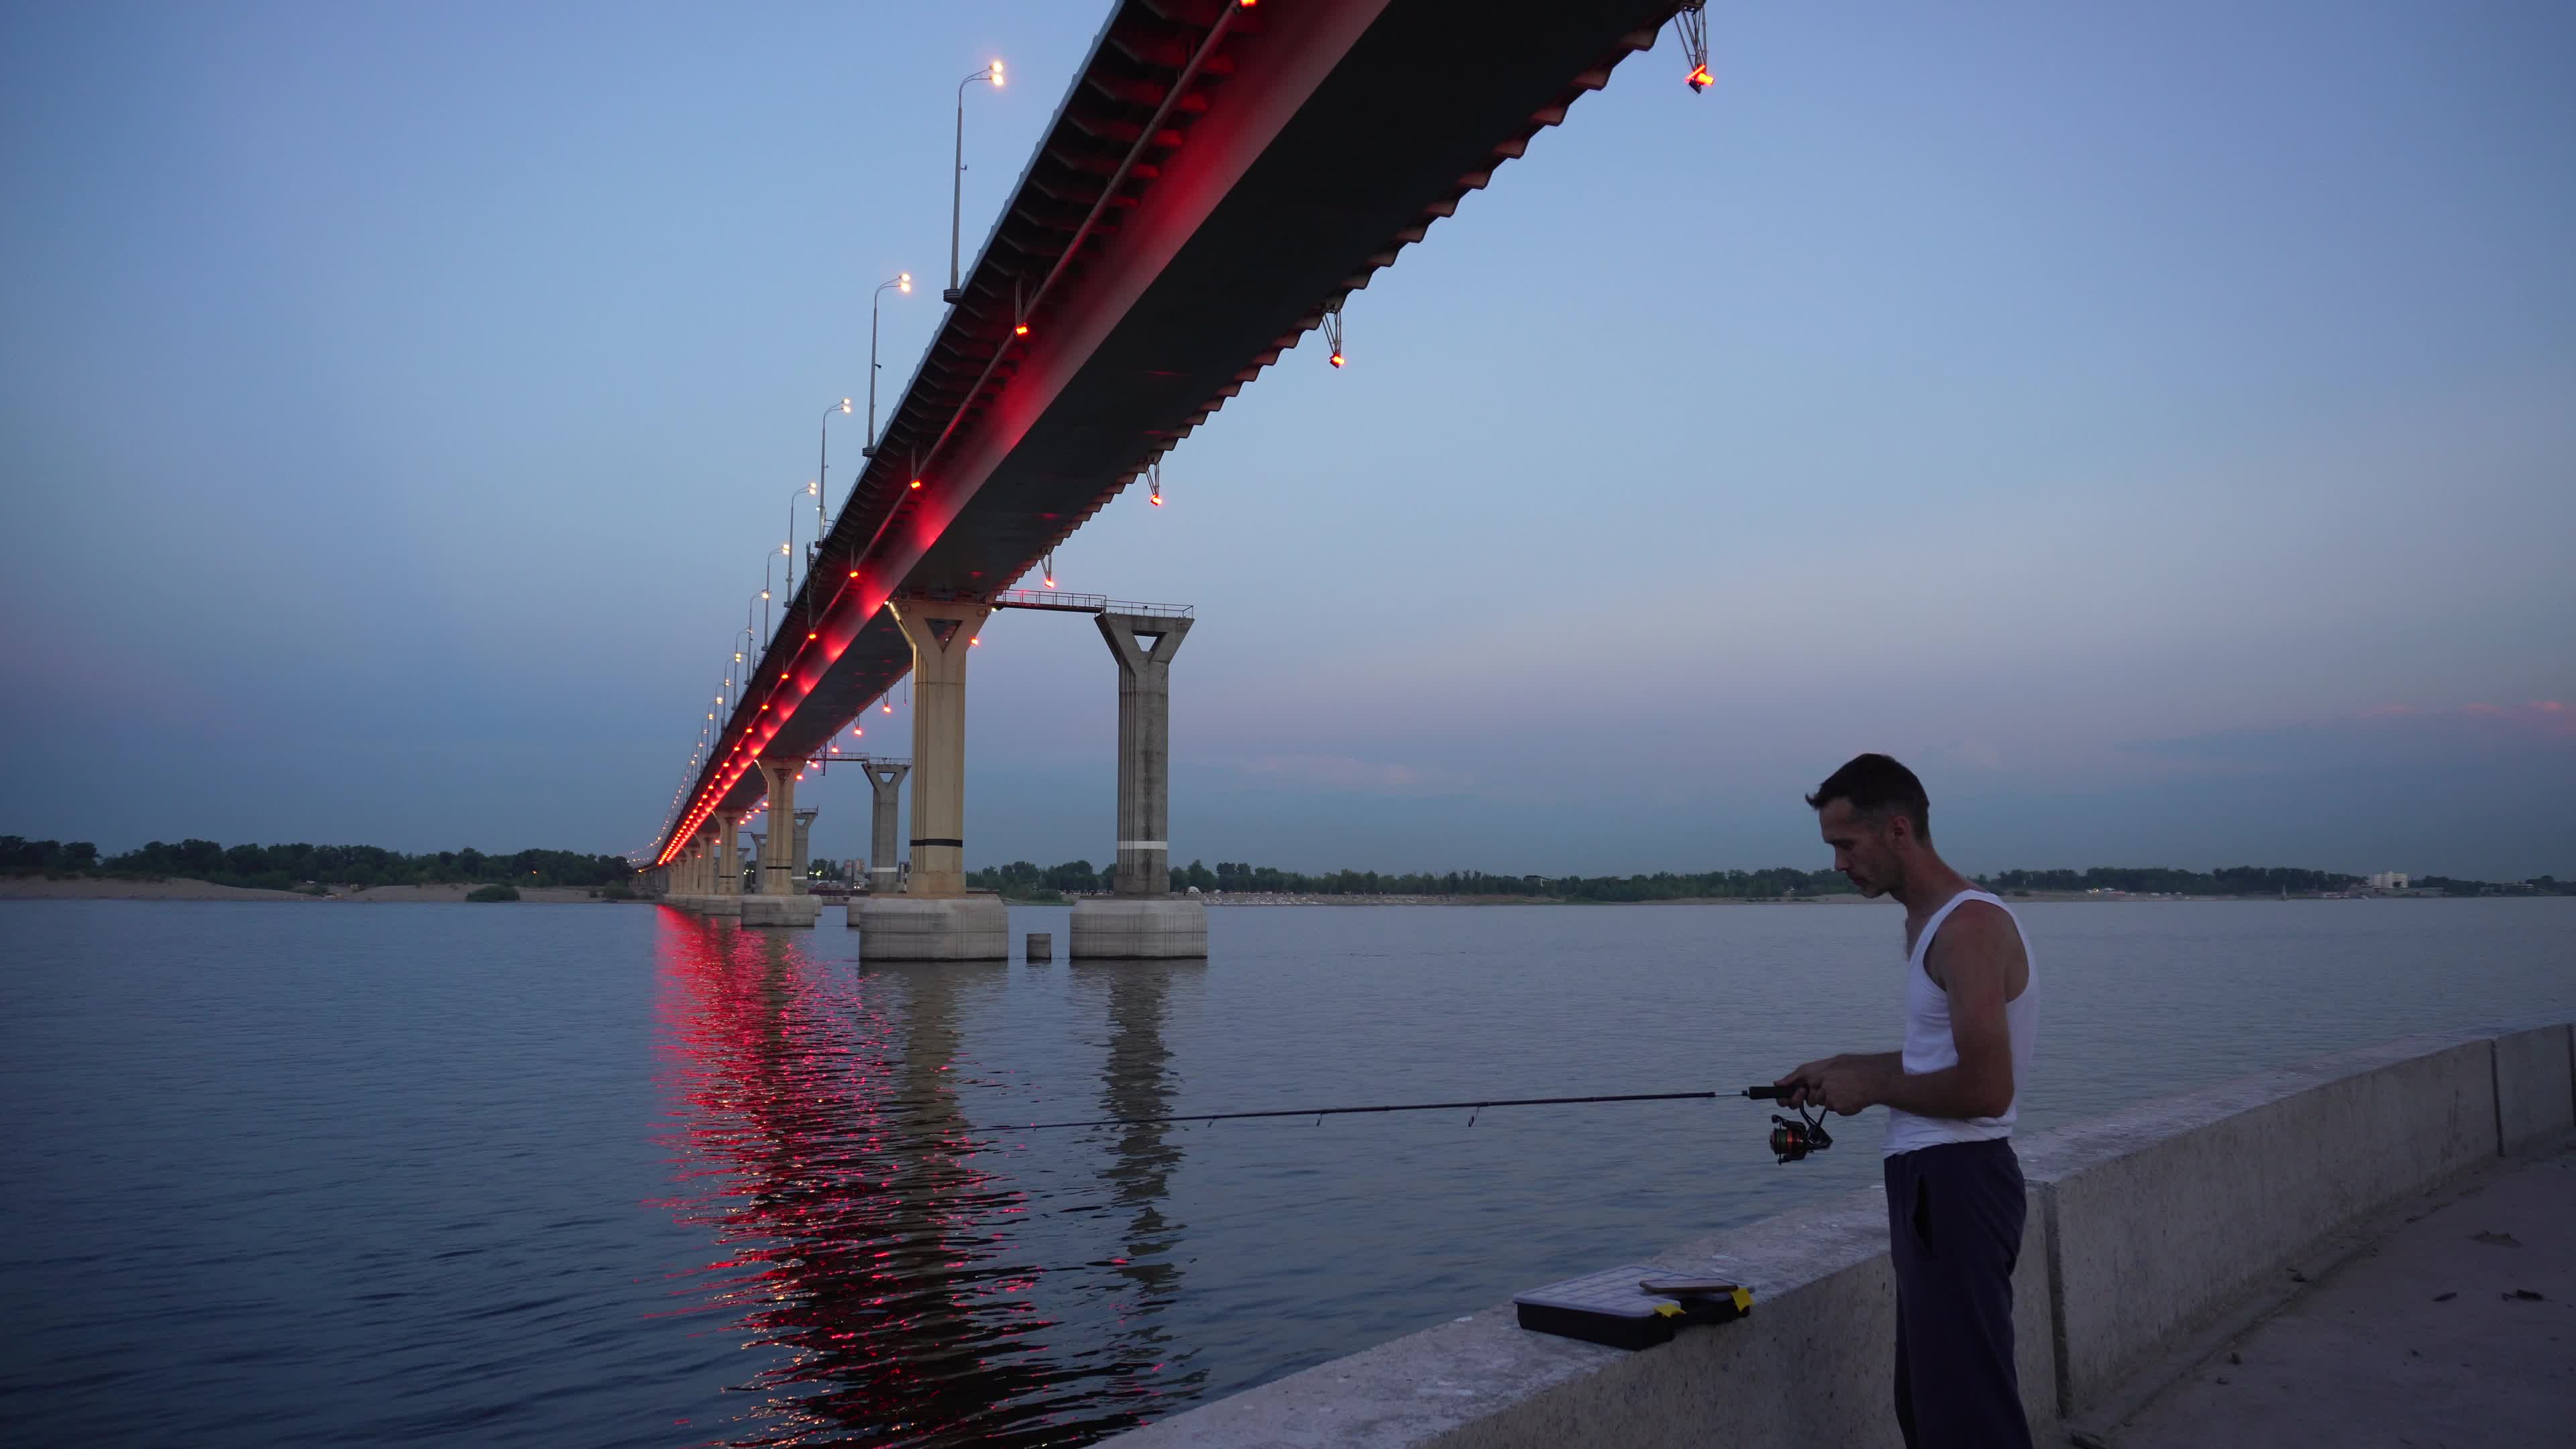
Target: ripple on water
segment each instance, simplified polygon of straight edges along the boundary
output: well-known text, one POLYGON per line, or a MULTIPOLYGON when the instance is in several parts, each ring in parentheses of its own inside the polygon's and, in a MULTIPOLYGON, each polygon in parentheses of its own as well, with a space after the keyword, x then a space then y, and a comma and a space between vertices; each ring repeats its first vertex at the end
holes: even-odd
MULTIPOLYGON (((1657 1104, 1030 1133, 1030 1120, 1468 1097, 1735 1087, 1826 1051, 1892 1043, 1900 1018, 1897 920, 1887 909, 1808 907, 1218 910, 1211 964, 862 968, 847 931, 755 932, 651 909, 241 906, 84 902, 0 906, 0 1161, 0 1263, 12 1328, 0 1350, 0 1420, 30 1442, 687 1444, 1077 1442, 1503 1299, 1513 1290, 1876 1181, 1876 1123, 1852 1123, 1835 1152, 1784 1170, 1762 1148, 1766 1111, 1742 1102, 1657 1104)), ((2024 910, 2042 971, 2042 1039, 2023 1121, 2037 1130, 2230 1074, 2410 1032, 2576 1012, 2576 901, 2050 905, 2024 910)), ((1015 912, 1014 929, 1067 930, 1062 909, 1015 912)))

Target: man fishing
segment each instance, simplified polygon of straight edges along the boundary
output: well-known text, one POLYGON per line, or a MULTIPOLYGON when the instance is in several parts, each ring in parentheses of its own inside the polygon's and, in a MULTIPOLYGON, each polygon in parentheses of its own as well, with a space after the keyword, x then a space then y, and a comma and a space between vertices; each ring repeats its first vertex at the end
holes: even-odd
POLYGON ((2027 1078, 2036 1027, 2031 957, 2013 914, 1945 863, 1931 845, 1926 791, 1912 771, 1884 754, 1863 754, 1844 764, 1807 797, 1836 865, 1865 897, 1892 896, 1906 907, 1905 1037, 1902 1051, 1839 1055, 1806 1063, 1776 1081, 1786 1101, 1850 1115, 1877 1104, 1890 1108, 1883 1167, 1897 1295, 1894 1392, 1898 1425, 1908 1449, 2031 1445, 2015 1371, 2011 1278, 2023 1238, 2024 1182, 2010 1139, 2019 1083, 2027 1078))

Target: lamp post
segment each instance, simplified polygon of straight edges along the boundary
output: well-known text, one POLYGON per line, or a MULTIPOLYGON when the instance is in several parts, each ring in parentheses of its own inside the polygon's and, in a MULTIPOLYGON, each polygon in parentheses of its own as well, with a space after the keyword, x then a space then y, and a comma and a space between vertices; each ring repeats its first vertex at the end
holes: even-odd
POLYGON ((819 549, 825 525, 822 489, 828 478, 828 426, 830 418, 836 414, 847 415, 851 410, 851 400, 845 397, 826 409, 821 422, 822 439, 818 461, 818 475, 815 491, 817 523, 810 547, 819 549))
POLYGON ((971 74, 959 83, 957 97, 955 173, 952 190, 952 230, 951 275, 948 287, 943 291, 943 300, 952 306, 962 299, 962 289, 959 284, 959 231, 962 208, 962 176, 965 169, 962 157, 963 94, 966 87, 979 80, 988 80, 996 89, 1004 84, 1004 66, 998 58, 986 68, 971 74))
POLYGON ((902 272, 894 279, 880 285, 872 297, 870 359, 868 374, 868 407, 866 436, 862 448, 862 457, 873 458, 876 450, 876 375, 879 369, 877 357, 879 305, 884 291, 894 287, 906 295, 912 290, 909 272, 902 272))
POLYGON ((787 560, 783 589, 793 597, 795 578, 795 557, 793 551, 793 530, 801 500, 809 495, 819 499, 819 483, 810 481, 792 494, 788 522, 787 537, 781 547, 781 553, 787 560))

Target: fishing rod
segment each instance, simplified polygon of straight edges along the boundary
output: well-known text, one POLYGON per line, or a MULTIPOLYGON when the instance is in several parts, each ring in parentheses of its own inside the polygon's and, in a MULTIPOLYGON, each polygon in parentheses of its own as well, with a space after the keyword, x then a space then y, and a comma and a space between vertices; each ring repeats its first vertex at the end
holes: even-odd
MULTIPOLYGON (((1206 1123, 1228 1120, 1296 1118, 1402 1112, 1467 1110, 1471 1113, 1469 1124, 1486 1108, 1714 1099, 1735 1094, 1720 1089, 1677 1093, 1618 1094, 1333 1107, 1313 1109, 1285 1109, 1110 1118, 1025 1124, 1016 1130, 1028 1131, 1122 1126, 1206 1123)), ((1772 1147, 1782 1163, 1802 1159, 1809 1152, 1830 1147, 1832 1140, 1821 1121, 1799 1108, 1799 1121, 1773 1115, 1772 1147)), ((1794 1089, 1758 1084, 1741 1091, 1745 1099, 1783 1101, 1794 1089)))

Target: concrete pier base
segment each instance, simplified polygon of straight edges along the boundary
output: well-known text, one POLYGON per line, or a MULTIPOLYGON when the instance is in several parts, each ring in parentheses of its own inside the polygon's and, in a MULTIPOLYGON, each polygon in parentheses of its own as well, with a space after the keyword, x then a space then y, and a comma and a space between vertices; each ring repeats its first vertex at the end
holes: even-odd
POLYGON ((1075 961, 1201 959, 1208 957, 1206 906, 1200 901, 1184 897, 1111 897, 1078 900, 1072 910, 1068 958, 1075 961))
POLYGON ((860 956, 868 961, 1004 961, 1008 959, 1008 909, 997 895, 971 895, 929 899, 903 896, 871 897, 850 906, 853 923, 861 934, 860 956))
POLYGON ((814 897, 797 895, 752 895, 739 898, 741 922, 747 926, 808 927, 816 924, 821 902, 814 897))

